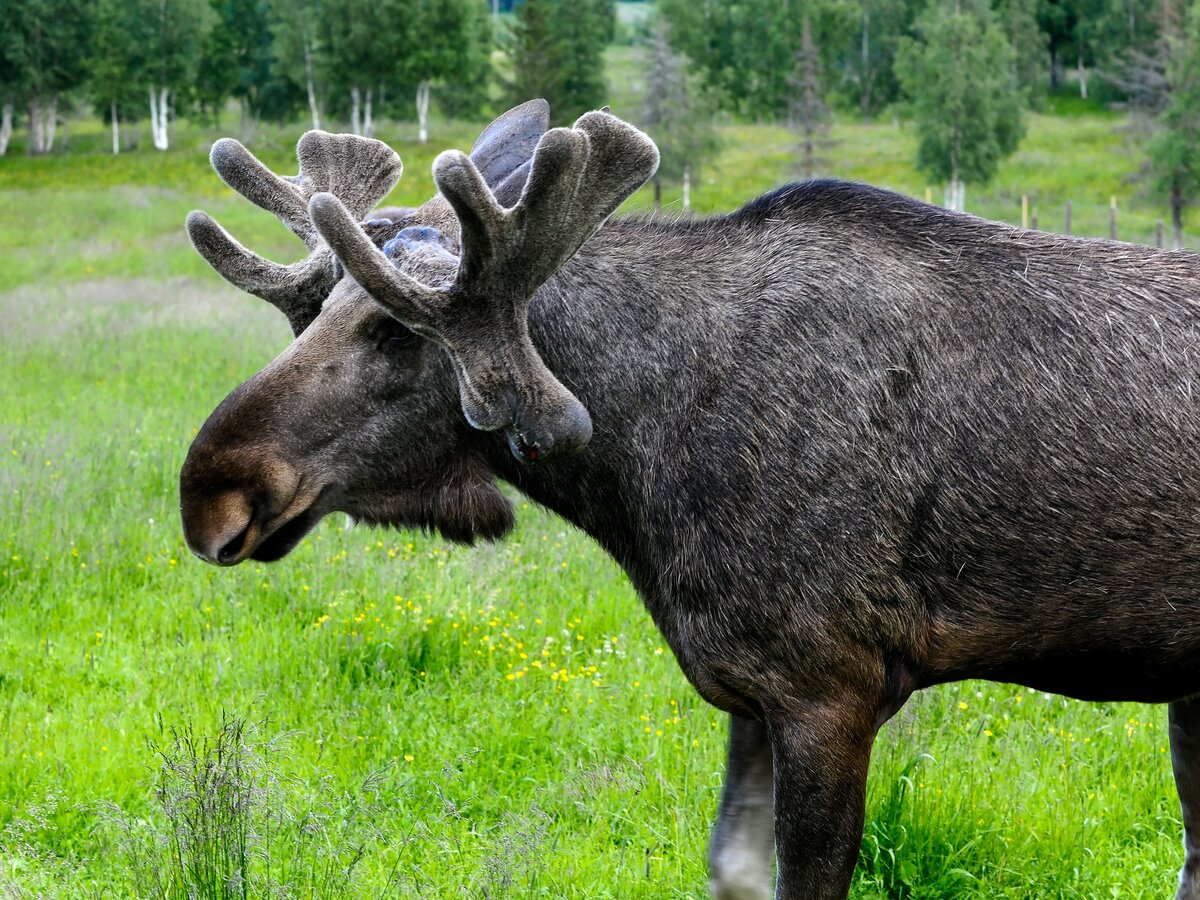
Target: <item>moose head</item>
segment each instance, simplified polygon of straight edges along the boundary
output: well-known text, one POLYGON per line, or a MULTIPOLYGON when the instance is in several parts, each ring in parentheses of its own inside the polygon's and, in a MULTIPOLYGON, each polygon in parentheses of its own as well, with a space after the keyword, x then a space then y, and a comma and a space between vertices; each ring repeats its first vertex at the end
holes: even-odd
POLYGON ((276 305, 287 317, 296 337, 280 356, 222 401, 195 438, 181 473, 182 516, 188 544, 200 558, 222 565, 281 558, 327 513, 340 510, 368 523, 429 528, 460 542, 501 537, 512 525, 512 508, 497 488, 480 446, 484 433, 503 432, 513 455, 529 465, 582 451, 593 430, 586 408, 546 367, 528 332, 528 312, 535 293, 657 168, 658 151, 646 135, 604 111, 587 113, 570 128, 548 129, 548 106, 536 100, 505 113, 483 132, 470 154, 444 151, 432 167, 439 194, 398 221, 364 218, 398 181, 402 166, 397 154, 378 141, 314 131, 300 139, 298 176, 277 177, 234 140, 217 141, 210 156, 215 170, 233 189, 279 218, 308 246, 309 257, 288 267, 272 263, 246 249, 202 211, 188 216, 188 231, 197 250, 227 281, 276 305))

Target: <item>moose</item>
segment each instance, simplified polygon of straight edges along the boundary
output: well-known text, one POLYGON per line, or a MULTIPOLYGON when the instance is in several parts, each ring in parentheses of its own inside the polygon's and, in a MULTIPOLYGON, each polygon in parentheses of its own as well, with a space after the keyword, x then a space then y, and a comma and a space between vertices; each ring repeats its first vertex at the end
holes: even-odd
POLYGON ((861 843, 869 756, 875 734, 917 689, 964 678, 996 679, 1083 699, 1169 702, 1171 756, 1182 809, 1185 854, 1177 900, 1200 900, 1200 256, 1028 231, 949 212, 869 186, 828 180, 792 184, 707 220, 609 216, 655 171, 659 153, 650 138, 605 110, 585 114, 570 128, 548 128, 548 106, 534 100, 499 117, 468 154, 447 150, 433 164, 437 196, 393 220, 369 217, 402 172, 397 154, 378 141, 311 131, 298 142, 299 175, 280 178, 231 139, 215 143, 210 161, 230 187, 280 218, 309 248, 305 261, 281 266, 250 252, 201 211, 186 223, 195 248, 227 281, 278 306, 296 335, 282 354, 223 400, 195 437, 181 472, 182 525, 191 551, 217 566, 283 558, 324 515, 339 510, 367 524, 430 529, 456 542, 500 539, 514 523, 502 481, 585 530, 622 565, 693 686, 732 718, 727 777, 710 851, 711 891, 718 898, 769 897, 774 855, 777 899, 845 898, 861 843))

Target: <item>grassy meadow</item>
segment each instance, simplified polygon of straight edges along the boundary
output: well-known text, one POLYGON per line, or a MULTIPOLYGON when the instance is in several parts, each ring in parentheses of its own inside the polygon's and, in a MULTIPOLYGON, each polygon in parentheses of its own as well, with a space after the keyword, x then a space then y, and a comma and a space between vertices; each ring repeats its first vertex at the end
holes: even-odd
MULTIPOLYGON (((225 190, 205 161, 214 130, 181 126, 174 149, 109 156, 102 126, 72 122, 69 154, 0 159, 0 859, 0 898, 150 897, 697 898, 706 896, 705 846, 721 783, 726 722, 690 690, 620 571, 586 537, 524 502, 515 536, 501 544, 465 550, 424 534, 348 530, 332 516, 284 562, 218 571, 189 557, 178 526, 177 474, 192 435, 220 399, 288 343, 282 315, 223 284, 189 248, 181 226, 187 210, 203 207, 249 245, 286 260, 301 247, 276 221, 225 190), (241 882, 226 879, 238 857, 247 858, 241 882)), ((1170 777, 1165 709, 1124 704, 1086 705, 1006 685, 962 683, 918 695, 882 732, 873 762, 867 822, 855 898, 1166 897, 1173 891, 1181 826, 1170 777)), ((1031 118, 1023 147, 988 188, 967 192, 970 211, 1017 222, 1024 193, 1050 228, 1072 200, 1077 233, 1106 234, 1109 197, 1118 196, 1123 235, 1148 240, 1161 213, 1136 187, 1137 149, 1119 115, 1060 99, 1061 109, 1031 118)), ((726 124, 722 157, 703 172, 693 200, 701 212, 729 209, 790 178, 793 138, 777 126, 726 124)), ((912 167, 914 136, 903 126, 843 119, 835 126, 827 171, 924 196, 926 182, 912 167)), ((438 124, 424 147, 405 123, 381 129, 407 163, 394 202, 417 203, 431 193, 430 162, 440 148, 470 145, 478 124, 438 124)), ((253 148, 278 171, 293 172, 296 129, 260 129, 253 148)), ((618 114, 633 102, 632 87, 613 99, 618 114)), ((649 207, 645 190, 630 205, 649 207)))

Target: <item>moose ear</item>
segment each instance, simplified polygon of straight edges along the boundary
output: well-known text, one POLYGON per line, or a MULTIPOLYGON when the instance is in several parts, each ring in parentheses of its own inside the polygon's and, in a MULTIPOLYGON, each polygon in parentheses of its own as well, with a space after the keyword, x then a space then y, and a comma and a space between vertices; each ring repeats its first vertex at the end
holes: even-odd
POLYGON ((514 205, 521 195, 529 172, 530 162, 539 141, 549 126, 549 105, 544 99, 535 99, 509 110, 494 121, 483 131, 471 150, 470 158, 500 203, 505 206, 514 205))

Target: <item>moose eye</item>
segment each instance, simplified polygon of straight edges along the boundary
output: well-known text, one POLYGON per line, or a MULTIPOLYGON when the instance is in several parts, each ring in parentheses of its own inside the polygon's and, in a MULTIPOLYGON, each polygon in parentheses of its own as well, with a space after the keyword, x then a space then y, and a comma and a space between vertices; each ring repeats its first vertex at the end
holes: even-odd
POLYGON ((416 335, 411 331, 398 323, 394 323, 387 328, 380 338, 379 343, 379 349, 386 354, 396 354, 409 346, 416 340, 416 335))

